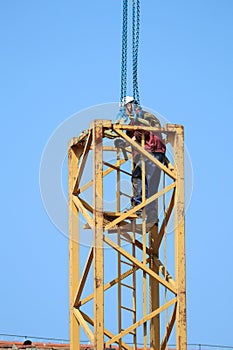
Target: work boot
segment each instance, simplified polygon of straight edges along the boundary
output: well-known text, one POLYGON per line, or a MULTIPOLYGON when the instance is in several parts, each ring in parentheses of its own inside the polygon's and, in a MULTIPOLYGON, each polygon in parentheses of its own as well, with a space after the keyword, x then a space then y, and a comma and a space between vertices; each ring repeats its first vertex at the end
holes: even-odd
POLYGON ((136 215, 140 218, 142 217, 142 209, 140 209, 136 211, 136 215))
MULTIPOLYGON (((136 211, 135 213, 140 219, 142 216, 142 209, 140 209, 136 211)), ((124 213, 129 211, 130 210, 134 208, 134 206, 130 206, 130 207, 124 209, 124 213)))

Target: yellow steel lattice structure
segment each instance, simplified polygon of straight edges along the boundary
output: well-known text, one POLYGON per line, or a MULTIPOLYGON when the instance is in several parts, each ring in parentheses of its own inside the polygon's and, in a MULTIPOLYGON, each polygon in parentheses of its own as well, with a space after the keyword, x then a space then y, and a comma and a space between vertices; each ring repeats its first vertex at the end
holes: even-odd
MULTIPOLYGON (((163 165, 149 153, 140 145, 126 135, 126 130, 136 130, 143 127, 114 124, 109 120, 94 120, 88 129, 69 143, 69 226, 70 292, 70 342, 71 350, 78 350, 84 333, 96 350, 112 347, 129 350, 140 348, 158 350, 167 349, 170 334, 176 339, 176 350, 186 350, 186 307, 184 205, 184 150, 183 127, 179 125, 167 124, 159 130, 170 146, 171 162, 163 165), (145 168, 143 159, 148 158, 161 168, 163 183, 158 192, 146 199, 144 181, 142 181, 142 203, 124 213, 122 199, 131 197, 131 186, 123 186, 127 177, 130 185, 131 173, 131 148, 137 149, 142 155, 142 179, 145 179, 145 168), (158 224, 148 226, 144 209, 146 205, 157 200, 158 224), (81 260, 82 241, 81 236, 89 232, 93 233, 85 264, 81 260), (125 152, 115 147, 113 141, 116 136, 128 142, 128 146, 125 152), (112 253, 110 280, 106 271, 110 266, 109 257, 112 253), (106 197, 110 192, 114 198, 110 205, 106 197), (142 208, 142 217, 140 220, 135 212, 142 208), (171 233, 167 237, 168 227, 171 233), (110 153, 111 159, 106 155, 110 153)), ((157 130, 151 127, 143 126, 144 131, 157 130)))

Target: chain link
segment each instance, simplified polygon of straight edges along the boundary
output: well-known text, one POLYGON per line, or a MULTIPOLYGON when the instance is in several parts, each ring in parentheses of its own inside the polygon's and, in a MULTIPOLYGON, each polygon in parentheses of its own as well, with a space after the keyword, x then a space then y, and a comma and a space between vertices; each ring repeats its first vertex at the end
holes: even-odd
MULTIPOLYGON (((140 100, 138 84, 138 58, 139 40, 140 18, 140 0, 132 0, 132 79, 133 97, 137 102, 139 107, 138 110, 139 112, 136 113, 136 106, 134 104, 134 110, 135 120, 138 116, 137 113, 141 114, 140 100)), ((126 121, 127 117, 125 111, 124 100, 127 94, 127 61, 128 39, 128 0, 123 0, 123 12, 122 35, 122 46, 121 69, 121 88, 120 99, 121 107, 119 112, 117 118, 124 118, 126 121)))
POLYGON ((140 0, 136 0, 136 7, 135 4, 135 0, 132 0, 132 17, 133 15, 132 22, 132 41, 133 39, 132 46, 132 57, 133 77, 133 95, 134 99, 138 102, 138 105, 140 105, 140 100, 138 84, 138 57, 139 41, 140 21, 140 0))
POLYGON ((127 43, 128 31, 128 0, 123 0, 123 15, 122 34, 122 52, 121 71, 121 94, 120 101, 122 102, 124 97, 126 96, 127 90, 127 47, 128 41, 127 43))

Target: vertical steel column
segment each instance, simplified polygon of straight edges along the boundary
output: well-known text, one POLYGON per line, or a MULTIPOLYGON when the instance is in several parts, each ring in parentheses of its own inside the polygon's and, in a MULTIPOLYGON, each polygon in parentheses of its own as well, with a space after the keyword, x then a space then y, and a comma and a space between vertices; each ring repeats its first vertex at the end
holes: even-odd
POLYGON ((78 157, 81 149, 76 146, 70 146, 68 152, 68 179, 69 201, 69 264, 70 278, 69 283, 70 305, 70 350, 80 350, 80 326, 73 312, 74 306, 74 301, 79 280, 79 246, 78 242, 79 238, 78 227, 78 211, 76 207, 73 202, 72 195, 73 190, 77 172, 78 168, 78 157))
MULTIPOLYGON (((147 255, 146 251, 147 245, 147 240, 146 219, 146 207, 143 207, 142 216, 143 220, 142 221, 142 244, 143 265, 146 266, 147 262, 147 255)), ((141 162, 142 180, 141 178, 142 184, 142 202, 145 202, 146 198, 146 175, 145 160, 145 156, 143 155, 141 156, 142 160, 141 162)), ((143 316, 144 318, 147 314, 147 275, 145 271, 143 271, 143 316)), ((147 349, 147 341, 148 337, 147 330, 147 323, 146 321, 143 325, 143 337, 144 349, 147 349)), ((142 134, 141 145, 144 150, 145 142, 145 136, 144 131, 142 134)))
MULTIPOLYGON (((122 329, 122 312, 121 307, 122 303, 121 286, 121 281, 120 277, 122 272, 121 271, 121 255, 119 251, 117 254, 118 275, 118 282, 117 286, 118 290, 118 333, 120 333, 122 329)), ((117 177, 116 198, 116 211, 120 213, 120 192, 121 188, 120 183, 120 169, 118 168, 117 171, 117 177)), ((117 229, 117 242, 118 246, 121 246, 121 230, 119 226, 117 229)), ((118 148, 117 153, 117 167, 119 167, 120 167, 120 151, 118 148)), ((122 348, 122 339, 120 339, 119 342, 119 350, 123 349, 122 348)))
POLYGON ((103 241, 103 120, 96 120, 92 122, 93 134, 93 180, 94 216, 94 346, 95 350, 103 350, 104 348, 104 274, 104 264, 103 241))
POLYGON ((177 183, 175 197, 175 205, 174 212, 175 226, 174 230, 175 236, 175 268, 177 288, 177 302, 176 325, 176 345, 178 350, 186 350, 187 346, 186 329, 186 288, 185 265, 185 237, 184 214, 184 134, 182 126, 177 126, 174 141, 174 158, 175 168, 177 175, 177 183))
MULTIPOLYGON (((160 314, 159 314, 155 316, 155 317, 151 319, 150 328, 150 349, 153 350, 159 350, 160 348, 160 314)), ((151 229, 150 234, 150 246, 151 254, 150 265, 150 269, 159 275, 159 270, 157 265, 156 267, 156 261, 158 258, 158 254, 159 254, 155 247, 155 242, 157 241, 158 231, 158 226, 156 225, 151 229)), ((150 278, 150 312, 152 312, 157 309, 158 309, 160 305, 159 294, 159 282, 153 278, 151 276, 150 278)))
MULTIPOLYGON (((133 294, 132 297, 132 307, 134 311, 133 318, 133 323, 136 323, 137 317, 137 285, 136 280, 137 282, 136 275, 136 271, 134 271, 132 275, 133 294)), ((136 248, 135 243, 136 237, 135 233, 136 225, 136 220, 132 221, 132 256, 136 258, 136 248)), ((136 350, 137 348, 137 329, 134 330, 133 341, 133 350, 136 350)), ((131 169, 131 170, 133 174, 134 167, 134 163, 132 160, 131 169)))
MULTIPOLYGON (((133 288, 133 295, 132 302, 133 300, 132 306, 134 311, 133 318, 133 323, 136 323, 137 315, 137 305, 136 292, 137 294, 136 285, 136 271, 134 271, 132 276, 133 288)), ((135 221, 132 226, 133 226, 132 239, 132 256, 135 257, 136 257, 136 253, 135 238, 135 221)), ((137 348, 137 329, 134 330, 133 341, 133 349, 136 350, 137 348)))

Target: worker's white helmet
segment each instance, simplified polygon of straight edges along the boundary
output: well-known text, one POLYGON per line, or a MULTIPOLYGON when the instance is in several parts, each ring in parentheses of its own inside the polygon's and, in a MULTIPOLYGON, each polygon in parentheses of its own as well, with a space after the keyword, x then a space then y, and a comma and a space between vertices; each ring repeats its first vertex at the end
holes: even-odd
POLYGON ((127 105, 127 104, 135 101, 134 97, 131 96, 127 96, 122 99, 122 104, 123 106, 127 105))

